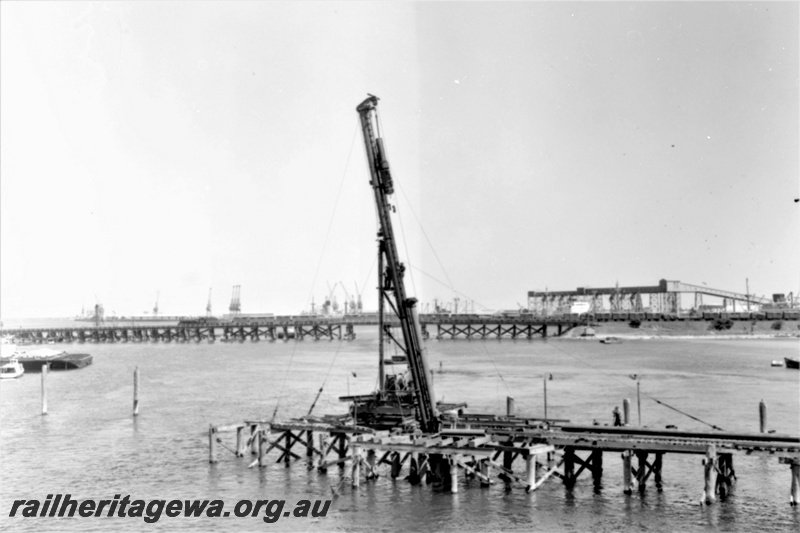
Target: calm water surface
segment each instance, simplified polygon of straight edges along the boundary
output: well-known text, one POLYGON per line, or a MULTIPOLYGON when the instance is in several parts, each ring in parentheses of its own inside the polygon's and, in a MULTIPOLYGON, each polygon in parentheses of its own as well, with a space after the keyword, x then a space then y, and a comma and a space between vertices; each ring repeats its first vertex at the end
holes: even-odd
MULTIPOLYGON (((326 476, 306 469, 303 460, 290 468, 275 464, 260 470, 246 467, 252 458, 238 459, 221 448, 219 464, 208 465, 207 425, 233 423, 248 419, 269 419, 277 406, 279 420, 306 414, 320 386, 325 388, 313 414, 344 412, 339 395, 370 392, 376 387, 375 334, 365 328, 354 342, 336 342, 55 345, 68 351, 92 353, 95 364, 80 371, 50 373, 48 380, 49 415, 42 417, 39 374, 0 383, 0 528, 4 531, 306 531, 707 531, 800 531, 800 509, 789 507, 790 470, 774 458, 734 457, 738 483, 732 498, 702 507, 703 472, 699 456, 665 455, 663 468, 664 490, 659 494, 651 484, 645 494, 622 495, 622 466, 618 454, 605 454, 602 490, 594 491, 591 476, 582 477, 571 491, 552 478, 531 495, 517 486, 508 494, 498 484, 486 490, 460 477, 461 491, 455 495, 384 476, 355 490, 345 485, 325 518, 283 518, 270 525, 257 518, 166 518, 150 525, 139 518, 12 519, 7 516, 14 499, 44 499, 47 494, 70 493, 74 499, 111 499, 116 493, 136 499, 222 499, 229 509, 240 499, 286 499, 288 508, 300 499, 327 499, 344 474, 333 467, 326 476), (141 373, 140 417, 132 417, 132 373, 137 365, 141 373)), ((612 345, 580 340, 490 341, 428 341, 427 347, 435 377, 436 394, 447 401, 467 401, 471 412, 505 412, 505 396, 514 396, 518 415, 543 415, 543 375, 554 375, 548 383, 548 415, 581 423, 610 423, 612 408, 631 398, 633 421, 637 422, 635 373, 640 380, 642 424, 653 428, 675 423, 681 429, 705 430, 709 427, 655 403, 652 397, 730 431, 758 431, 758 403, 763 399, 768 404, 768 426, 779 433, 800 434, 800 372, 770 367, 770 360, 799 354, 796 340, 645 340, 612 345)), ((233 434, 224 436, 232 446, 233 434)))

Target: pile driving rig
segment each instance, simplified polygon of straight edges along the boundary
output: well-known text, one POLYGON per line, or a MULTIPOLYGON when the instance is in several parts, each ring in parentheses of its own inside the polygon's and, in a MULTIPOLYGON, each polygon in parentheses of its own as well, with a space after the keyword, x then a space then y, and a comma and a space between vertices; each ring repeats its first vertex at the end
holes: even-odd
POLYGON ((405 267, 399 260, 390 214, 392 208, 388 198, 395 192, 383 141, 378 130, 377 97, 371 95, 356 108, 360 117, 369 169, 380 225, 378 233, 379 309, 379 389, 372 394, 339 397, 341 401, 351 402, 350 411, 357 425, 378 429, 418 429, 425 433, 437 433, 441 427, 440 412, 459 410, 467 404, 436 404, 431 373, 423 350, 422 337, 415 298, 407 296, 403 280, 405 267), (402 336, 394 334, 384 320, 387 305, 397 317, 402 336), (400 354, 384 360, 384 348, 387 338, 396 345, 400 354), (407 365, 407 371, 401 374, 386 375, 384 367, 388 365, 407 365))

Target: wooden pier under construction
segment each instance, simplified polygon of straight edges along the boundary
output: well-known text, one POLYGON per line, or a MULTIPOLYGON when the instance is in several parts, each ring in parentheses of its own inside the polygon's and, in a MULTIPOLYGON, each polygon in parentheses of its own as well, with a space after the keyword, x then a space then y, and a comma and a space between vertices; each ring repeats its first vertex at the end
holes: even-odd
POLYGON ((628 422, 629 411, 626 407, 624 426, 574 425, 565 420, 489 415, 452 414, 450 423, 435 434, 382 430, 353 425, 348 417, 305 418, 276 423, 253 421, 209 428, 209 461, 216 464, 222 449, 237 456, 254 455, 250 467, 265 467, 269 461, 291 464, 305 459, 307 468, 323 473, 335 466, 344 469, 346 479, 354 487, 378 477, 380 465, 388 465, 392 479, 403 476, 411 484, 433 484, 434 488, 459 492, 459 475, 479 480, 482 488, 497 484, 508 490, 515 488, 534 491, 549 479, 560 479, 566 487, 572 488, 585 471, 598 487, 604 473, 603 458, 606 453, 621 453, 624 493, 645 492, 650 480, 658 492, 668 487, 668 477, 663 470, 664 454, 689 454, 703 457, 697 476, 698 491, 703 486, 703 501, 708 504, 731 494, 737 481, 735 462, 753 457, 770 457, 789 467, 790 503, 795 506, 800 500, 800 438, 768 433, 698 432, 631 427, 628 422))

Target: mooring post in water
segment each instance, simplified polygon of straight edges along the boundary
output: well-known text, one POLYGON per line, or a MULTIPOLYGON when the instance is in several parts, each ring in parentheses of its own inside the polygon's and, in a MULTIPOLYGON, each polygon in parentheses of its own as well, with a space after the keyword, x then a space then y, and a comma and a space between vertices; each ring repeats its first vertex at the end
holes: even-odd
POLYGON ((250 441, 251 455, 258 455, 259 446, 257 437, 258 433, 258 425, 251 422, 250 427, 250 441))
POLYGON ((366 479, 375 479, 379 476, 376 472, 376 454, 374 449, 367 450, 366 462, 369 468, 366 474, 366 479))
POLYGON ((656 487, 659 492, 661 492, 663 487, 662 482, 662 474, 661 476, 662 468, 662 460, 663 452, 655 452, 655 459, 653 465, 654 482, 656 487))
POLYGON ((622 452, 623 478, 623 492, 626 494, 631 494, 632 490, 632 475, 631 462, 632 450, 626 450, 622 452))
POLYGON ((138 416, 139 412, 139 370, 137 365, 134 371, 133 382, 134 380, 133 401, 133 416, 138 416))
POLYGON ((515 401, 513 397, 508 396, 506 400, 507 414, 508 417, 514 416, 515 412, 515 401))
POLYGON ((307 429, 306 434, 306 454, 307 458, 313 458, 314 448, 314 438, 313 431, 307 429))
POLYGON ((535 485, 536 481, 536 454, 529 452, 525 458, 526 474, 526 491, 530 492, 535 485))
POLYGON ((458 493, 458 460, 460 456, 459 454, 454 454, 450 456, 450 477, 451 493, 456 494, 458 493))
POLYGON ((733 467, 733 455, 729 453, 720 453, 718 460, 718 481, 717 485, 720 498, 725 498, 731 494, 734 482, 735 482, 735 473, 733 467))
POLYGON ((212 425, 210 425, 208 434, 209 436, 209 463, 217 463, 216 442, 216 428, 212 425))
MULTIPOLYGON (((417 452, 411 452, 409 460, 409 474, 407 478, 411 485, 417 485, 421 482, 420 469, 420 454, 417 452)), ((378 477, 376 473, 374 477, 378 477)), ((369 462, 369 455, 368 460, 369 462)))
POLYGON ((543 380, 544 394, 544 417, 546 421, 548 417, 547 412, 547 381, 548 377, 546 373, 543 380))
POLYGON ((596 449, 592 454, 589 459, 592 465, 591 469, 593 478, 594 486, 599 487, 601 483, 603 467, 603 449, 596 449))
POLYGON ((715 444, 709 444, 706 449, 706 457, 703 462, 704 466, 705 474, 704 501, 707 505, 713 503, 716 499, 716 492, 717 470, 716 466, 717 460, 716 448, 715 444))
POLYGON ((574 469, 575 465, 575 452, 573 447, 568 446, 564 448, 563 459, 563 474, 564 472, 563 480, 567 487, 572 487, 575 483, 575 473, 574 469))
POLYGON ((638 419, 638 423, 640 427, 642 425, 641 416, 641 411, 640 390, 640 382, 641 381, 637 380, 637 403, 638 419))
POLYGON ((284 463, 288 467, 290 464, 292 456, 292 452, 290 451, 295 442, 298 442, 293 439, 293 435, 291 431, 287 430, 284 432, 282 438, 280 435, 277 439, 277 442, 280 442, 281 438, 285 439, 284 440, 285 450, 283 454, 284 463))
POLYGON ((638 489, 640 493, 644 492, 646 488, 647 468, 647 461, 648 453, 647 451, 637 450, 636 455, 638 464, 637 475, 638 489))
POLYGON ((399 477, 402 468, 401 459, 401 454, 398 452, 393 452, 391 458, 391 467, 390 474, 392 479, 395 479, 399 477))
POLYGON ((360 484, 360 447, 356 444, 355 435, 352 441, 351 439, 350 448, 352 456, 352 488, 358 488, 360 484))
POLYGON ((800 459, 795 458, 791 463, 791 473, 792 479, 791 484, 790 505, 797 506, 800 501, 800 459))
MULTIPOLYGON (((622 451, 623 475, 623 492, 629 495, 632 491, 632 469, 631 465, 633 452, 630 450, 622 451)), ((630 400, 626 398, 623 401, 623 426, 628 426, 630 423, 630 400)))
POLYGON ((236 427, 236 453, 237 457, 244 457, 244 451, 246 448, 246 441, 244 437, 244 433, 245 425, 240 425, 236 427))
POLYGON ((626 398, 624 399, 623 400, 623 424, 624 426, 628 426, 630 422, 630 400, 626 398))
MULTIPOLYGON (((504 486, 506 491, 511 490, 511 485, 514 478, 510 475, 513 471, 513 464, 514 456, 513 452, 509 451, 503 451, 503 472, 500 474, 504 481, 504 486)), ((510 441, 507 446, 514 446, 510 441)))
POLYGON ((763 399, 762 399, 759 404, 760 433, 766 433, 767 429, 767 408, 765 403, 763 399))
POLYGON ((316 465, 319 472, 326 472, 328 468, 324 467, 325 459, 327 455, 326 444, 326 439, 325 434, 320 432, 318 435, 318 445, 319 453, 316 465))
POLYGON ((480 483, 481 487, 490 487, 491 471, 491 466, 488 459, 483 459, 480 464, 480 471, 483 476, 480 483))
POLYGON ((259 468, 264 468, 267 466, 266 453, 267 445, 268 441, 267 436, 267 430, 259 429, 256 434, 256 436, 258 443, 258 462, 259 468))
POLYGON ((42 415, 47 415, 47 394, 46 383, 48 371, 48 364, 46 363, 42 365, 41 378, 41 388, 42 410, 42 415))

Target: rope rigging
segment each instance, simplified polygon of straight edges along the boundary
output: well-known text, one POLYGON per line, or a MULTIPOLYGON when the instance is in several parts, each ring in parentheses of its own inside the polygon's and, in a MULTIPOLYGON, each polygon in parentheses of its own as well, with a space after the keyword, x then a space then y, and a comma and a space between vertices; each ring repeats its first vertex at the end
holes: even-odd
MULTIPOLYGON (((414 218, 435 258, 447 281, 447 284, 442 283, 442 285, 449 288, 454 292, 459 293, 454 289, 454 285, 450 279, 449 276, 434 247, 424 228, 416 214, 408 197, 403 189, 402 184, 398 183, 398 187, 408 205, 408 208, 414 218)), ((424 274, 426 273, 421 270, 417 269, 424 274)), ((435 280, 431 275, 430 277, 435 280)), ((462 294, 462 296, 467 296, 462 294)))
POLYGON ((339 203, 353 151, 358 130, 358 125, 356 125, 346 163, 341 177, 339 186, 331 215, 320 255, 312 282, 307 304, 310 304, 313 297, 313 292, 318 276, 324 256, 326 247, 330 237, 331 231, 339 203))
POLYGON ((320 397, 323 391, 334 365, 339 352, 342 345, 341 339, 338 345, 333 358, 327 372, 314 400, 311 405, 307 414, 306 417, 310 417, 316 404, 320 397))
MULTIPOLYGON (((437 252, 423 225, 417 216, 409 199, 403 188, 401 182, 396 184, 406 202, 406 207, 412 215, 442 272, 447 281, 446 283, 438 279, 415 265, 409 263, 410 267, 451 291, 455 294, 469 300, 475 301, 473 298, 457 290, 454 285, 437 252)), ((481 308, 488 309, 488 307, 479 302, 477 302, 481 308)), ((400 222, 401 230, 403 230, 401 218, 400 222)), ((412 284, 414 283, 412 272, 412 284)), ((406 249, 406 256, 409 256, 406 249)))
MULTIPOLYGON (((352 155, 358 131, 358 124, 356 124, 346 162, 343 170, 332 213, 329 222, 319 259, 313 278, 307 304, 311 302, 313 298, 313 292, 319 273, 335 217, 352 155)), ((276 417, 285 392, 285 387, 289 372, 291 369, 296 348, 296 342, 290 354, 290 359, 283 377, 277 401, 272 415, 271 422, 274 422, 276 417)), ((323 389, 320 389, 311 407, 312 410, 323 389)))
MULTIPOLYGON (((567 356, 571 357, 584 364, 604 374, 610 378, 627 387, 632 388, 634 386, 620 379, 616 376, 607 372, 607 371, 590 363, 584 359, 568 352, 555 345, 554 343, 549 343, 548 346, 551 346, 567 356)), ((713 429, 722 431, 723 429, 716 425, 705 421, 699 418, 674 407, 646 393, 640 395, 672 410, 708 426, 713 429)))
POLYGON ((486 348, 485 342, 481 342, 480 344, 484 352, 489 359, 493 366, 498 377, 505 387, 508 394, 511 395, 512 393, 508 385, 497 367, 496 362, 493 356, 489 352, 486 348))

